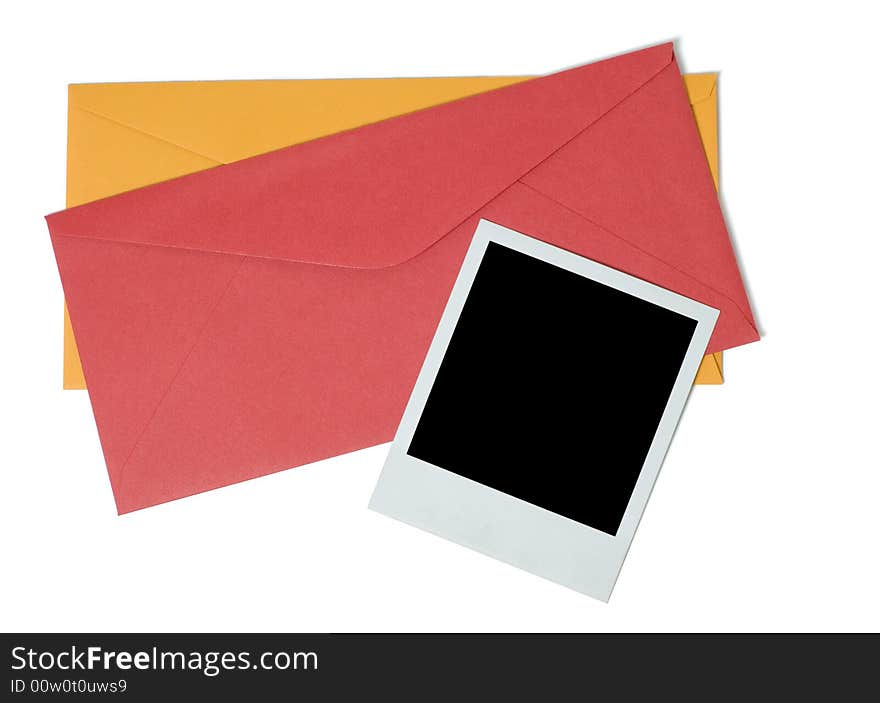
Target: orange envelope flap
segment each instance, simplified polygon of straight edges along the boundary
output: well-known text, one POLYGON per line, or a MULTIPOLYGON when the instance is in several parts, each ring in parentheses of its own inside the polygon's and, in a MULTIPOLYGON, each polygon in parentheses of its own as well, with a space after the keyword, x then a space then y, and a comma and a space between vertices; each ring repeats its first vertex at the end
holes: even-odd
POLYGON ((685 85, 698 127, 712 175, 718 190, 719 184, 719 155, 718 142, 717 73, 702 73, 700 74, 686 74, 685 79, 685 85))

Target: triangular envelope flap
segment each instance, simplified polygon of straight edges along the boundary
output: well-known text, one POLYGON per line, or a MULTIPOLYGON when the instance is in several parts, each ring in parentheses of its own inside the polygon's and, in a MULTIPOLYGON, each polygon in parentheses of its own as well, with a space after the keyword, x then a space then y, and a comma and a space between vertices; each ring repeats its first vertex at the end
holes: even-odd
POLYGON ((471 97, 109 198, 48 217, 53 235, 95 238, 356 268, 379 268, 400 263, 420 253, 650 80, 672 61, 672 44, 665 44, 471 97))
POLYGON ((69 104, 72 113, 83 113, 154 138, 220 163, 229 163, 393 117, 523 81, 525 76, 476 77, 317 79, 76 84, 69 86, 69 104))
POLYGON ((692 106, 696 105, 712 97, 716 89, 718 77, 718 73, 688 73, 685 82, 685 88, 692 106))
POLYGON ((552 156, 522 179, 525 183, 640 249, 697 280, 706 283, 732 301, 752 328, 754 323, 736 258, 718 201, 715 186, 703 155, 703 145, 690 111, 679 72, 672 67, 617 109, 617 119, 604 120, 552 156))

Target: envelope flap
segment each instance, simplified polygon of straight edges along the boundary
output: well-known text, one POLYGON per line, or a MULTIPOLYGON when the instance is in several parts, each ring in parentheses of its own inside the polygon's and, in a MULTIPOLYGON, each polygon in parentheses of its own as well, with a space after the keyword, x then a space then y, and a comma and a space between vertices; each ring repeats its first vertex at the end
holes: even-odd
POLYGON ((691 105, 695 106, 711 98, 714 94, 716 89, 718 73, 688 73, 685 82, 685 86, 691 105))
POLYGON ((701 137, 716 189, 719 187, 719 168, 717 110, 717 73, 706 73, 702 74, 688 74, 685 78, 685 86, 694 115, 700 128, 701 137))
POLYGON ((357 268, 380 268, 397 264, 416 256, 651 80, 673 60, 672 44, 666 44, 520 83, 134 191, 49 216, 49 223, 55 236, 84 237, 357 268), (379 231, 364 231, 364 222, 382 222, 379 231))

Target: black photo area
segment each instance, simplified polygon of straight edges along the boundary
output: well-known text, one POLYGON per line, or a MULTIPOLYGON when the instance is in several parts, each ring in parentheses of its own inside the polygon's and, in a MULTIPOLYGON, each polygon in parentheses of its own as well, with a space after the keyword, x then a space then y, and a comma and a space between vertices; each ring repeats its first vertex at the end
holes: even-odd
POLYGON ((408 450, 409 455, 612 535, 616 534, 697 324, 693 319, 495 243, 489 243, 408 450))

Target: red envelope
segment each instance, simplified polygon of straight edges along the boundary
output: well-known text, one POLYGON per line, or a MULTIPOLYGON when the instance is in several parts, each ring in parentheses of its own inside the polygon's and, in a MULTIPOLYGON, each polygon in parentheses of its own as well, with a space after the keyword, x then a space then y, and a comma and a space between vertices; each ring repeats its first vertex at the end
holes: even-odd
POLYGON ((391 440, 478 220, 485 218, 689 296, 722 311, 707 352, 715 352, 759 339, 671 44, 665 44, 460 100, 59 212, 47 219, 118 510, 122 513, 391 440))

